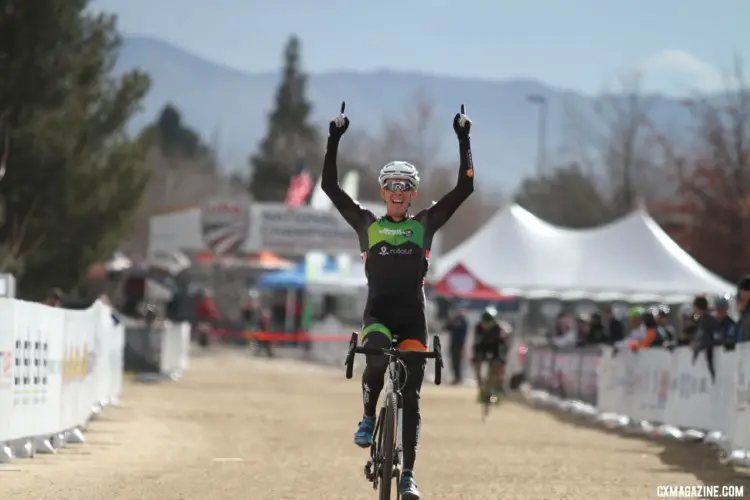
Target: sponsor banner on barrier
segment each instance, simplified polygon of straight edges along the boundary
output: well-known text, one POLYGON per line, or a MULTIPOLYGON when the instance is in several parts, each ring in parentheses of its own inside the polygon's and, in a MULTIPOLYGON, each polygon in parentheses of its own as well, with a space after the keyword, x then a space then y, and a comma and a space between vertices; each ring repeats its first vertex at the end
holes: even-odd
POLYGON ((95 405, 100 405, 119 397, 122 386, 122 364, 123 328, 113 323, 110 306, 97 302, 86 310, 68 310, 12 299, 0 299, 0 316, 6 324, 5 334, 0 337, 0 443, 40 436, 48 436, 84 425, 90 416, 95 405))
POLYGON ((577 349, 558 349, 551 347, 535 347, 530 350, 529 371, 529 378, 533 386, 546 390, 563 398, 579 400, 593 405, 597 403, 599 366, 601 362, 601 349, 597 347, 577 349))
POLYGON ((13 364, 14 360, 12 351, 0 351, 0 390, 10 388, 13 380, 13 364))
POLYGON ((719 432, 728 439, 730 450, 750 450, 750 343, 741 343, 732 352, 720 348, 696 353, 686 346, 674 349, 656 348, 634 351, 613 349, 605 346, 599 353, 589 349, 557 350, 547 347, 530 348, 529 379, 531 385, 566 399, 576 399, 595 405, 600 412, 627 416, 634 421, 644 421, 709 432, 719 432))

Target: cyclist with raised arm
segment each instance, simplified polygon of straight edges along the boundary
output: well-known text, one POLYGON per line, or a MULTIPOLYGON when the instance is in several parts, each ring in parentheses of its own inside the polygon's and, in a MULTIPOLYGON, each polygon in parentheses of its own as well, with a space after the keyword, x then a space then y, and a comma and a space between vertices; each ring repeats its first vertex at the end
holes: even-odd
MULTIPOLYGON (((487 396, 484 391, 486 381, 484 380, 482 367, 484 363, 490 363, 493 380, 493 387, 501 391, 508 348, 506 336, 509 332, 505 332, 497 319, 497 310, 490 306, 485 309, 479 322, 474 328, 473 355, 472 359, 478 388, 478 401, 483 402, 487 396)), ((489 396, 493 402, 497 401, 496 393, 489 396)))
MULTIPOLYGON (((406 161, 393 161, 382 167, 379 174, 380 194, 386 205, 386 216, 378 217, 355 201, 341 189, 338 182, 337 153, 339 142, 349 126, 349 120, 343 114, 331 120, 322 176, 321 186, 336 208, 357 233, 368 283, 368 295, 363 317, 362 344, 367 347, 388 348, 395 338, 400 349, 426 351, 427 335, 423 286, 429 263, 432 238, 474 190, 472 159, 469 134, 472 123, 463 113, 454 115, 453 126, 459 142, 460 163, 456 187, 431 206, 413 215, 408 213, 411 202, 416 196, 420 180, 417 169, 406 161)), ((407 375, 403 392, 402 435, 404 464, 399 490, 403 500, 418 500, 420 496, 413 474, 421 418, 419 408, 420 392, 424 374, 425 359, 406 359, 407 375)), ((384 384, 387 362, 385 357, 367 356, 362 382, 364 412, 354 437, 355 444, 364 448, 371 447, 376 419, 377 401, 384 384)))

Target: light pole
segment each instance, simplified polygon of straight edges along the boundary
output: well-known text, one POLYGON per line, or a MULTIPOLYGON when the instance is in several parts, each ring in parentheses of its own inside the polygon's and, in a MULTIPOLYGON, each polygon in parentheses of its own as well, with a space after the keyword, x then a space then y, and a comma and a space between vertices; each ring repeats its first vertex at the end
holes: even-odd
POLYGON ((548 109, 548 101, 546 97, 539 94, 531 94, 527 96, 527 101, 532 104, 539 107, 538 124, 537 149, 537 157, 536 161, 537 175, 542 176, 546 169, 547 133, 548 109))

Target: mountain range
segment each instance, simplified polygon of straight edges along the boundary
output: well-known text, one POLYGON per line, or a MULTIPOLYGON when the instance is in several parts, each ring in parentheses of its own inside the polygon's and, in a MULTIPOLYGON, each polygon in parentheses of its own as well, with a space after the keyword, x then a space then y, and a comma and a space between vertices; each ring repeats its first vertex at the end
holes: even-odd
MULTIPOLYGON (((405 120, 416 94, 425 97, 432 103, 434 114, 433 127, 441 145, 435 156, 446 163, 457 157, 451 127, 452 117, 463 103, 473 121, 472 138, 475 165, 487 181, 504 189, 513 189, 525 175, 533 173, 538 146, 539 128, 539 108, 528 101, 530 95, 543 97, 548 105, 547 146, 548 163, 553 165, 576 159, 584 152, 593 148, 606 127, 595 107, 600 97, 554 87, 532 79, 514 79, 495 81, 382 70, 374 72, 340 71, 308 75, 308 96, 314 105, 311 119, 322 127, 338 112, 341 100, 347 101, 347 114, 352 122, 352 129, 378 133, 385 118, 405 120)), ((246 160, 265 134, 267 116, 273 105, 275 91, 281 73, 248 73, 207 60, 161 40, 148 37, 128 35, 124 37, 114 74, 137 68, 150 74, 152 87, 144 102, 144 109, 129 124, 130 131, 136 131, 154 119, 165 104, 171 102, 182 111, 184 121, 219 149, 219 154, 226 171, 246 170, 246 160)), ((691 124, 691 114, 681 100, 656 94, 642 96, 651 121, 658 128, 677 136, 691 124)), ((623 95, 617 102, 626 102, 623 95)))

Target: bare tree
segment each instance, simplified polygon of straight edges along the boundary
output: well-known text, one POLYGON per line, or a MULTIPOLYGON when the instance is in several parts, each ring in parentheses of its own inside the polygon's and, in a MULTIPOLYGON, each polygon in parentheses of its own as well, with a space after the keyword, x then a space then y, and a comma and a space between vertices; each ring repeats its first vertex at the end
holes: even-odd
POLYGON ((440 155, 440 135, 436 128, 436 123, 433 102, 425 91, 417 90, 413 95, 406 109, 407 115, 401 127, 405 138, 409 144, 414 161, 424 170, 436 164, 440 155))
POLYGON ((693 143, 698 146, 697 151, 686 154, 675 171, 680 186, 677 201, 671 208, 682 216, 679 220, 682 224, 679 241, 702 263, 728 279, 736 279, 747 271, 750 264, 750 254, 746 247, 750 232, 750 146, 750 94, 740 61, 736 59, 733 74, 727 80, 726 88, 721 98, 696 96, 685 103, 696 118, 698 125, 693 143))
MULTIPOLYGON (((467 239, 484 225, 489 219, 500 207, 502 203, 502 196, 496 194, 492 196, 483 193, 480 189, 476 189, 472 195, 463 203, 441 230, 443 240, 441 251, 448 252, 467 239)), ((427 207, 455 187, 458 174, 457 166, 440 166, 430 169, 429 174, 422 182, 418 199, 419 208, 427 207)))
POLYGON ((379 199, 379 192, 376 181, 379 169, 389 161, 402 160, 415 164, 421 173, 425 174, 429 168, 438 165, 440 138, 435 129, 433 103, 424 92, 417 92, 405 103, 403 116, 385 118, 380 131, 374 134, 362 132, 350 132, 342 145, 340 156, 340 174, 354 168, 361 173, 360 199, 379 199))
POLYGON ((594 118, 586 120, 569 107, 568 112, 572 114, 572 123, 577 126, 579 133, 572 142, 572 149, 577 151, 582 169, 589 176, 599 174, 601 187, 611 201, 613 216, 619 216, 634 208, 638 198, 649 198, 666 195, 658 191, 663 188, 664 171, 663 166, 669 144, 664 135, 658 132, 649 116, 651 101, 641 93, 641 74, 631 73, 619 78, 617 92, 603 91, 594 103, 594 118))
POLYGON ((415 91, 404 106, 403 115, 387 117, 384 121, 380 133, 375 137, 371 137, 370 146, 368 152, 368 160, 374 164, 380 166, 392 160, 402 160, 412 162, 422 171, 438 163, 441 151, 441 134, 438 133, 434 110, 434 103, 425 91, 415 91))
POLYGON ((599 190, 592 179, 576 163, 563 167, 558 167, 543 176, 528 178, 522 183, 515 195, 516 202, 523 207, 542 219, 552 224, 572 228, 585 228, 597 226, 610 221, 611 215, 607 200, 603 199, 599 190))
POLYGON ((133 221, 134 228, 133 235, 122 247, 123 252, 144 255, 147 247, 149 220, 155 214, 177 208, 185 208, 198 205, 215 197, 247 198, 249 203, 250 198, 240 179, 233 180, 222 175, 213 168, 208 168, 202 161, 185 159, 177 160, 166 158, 158 148, 153 148, 146 157, 146 164, 151 174, 148 187, 133 221))

